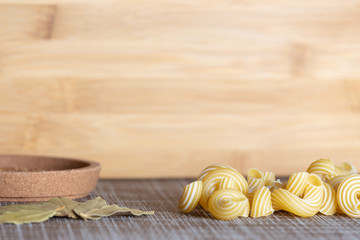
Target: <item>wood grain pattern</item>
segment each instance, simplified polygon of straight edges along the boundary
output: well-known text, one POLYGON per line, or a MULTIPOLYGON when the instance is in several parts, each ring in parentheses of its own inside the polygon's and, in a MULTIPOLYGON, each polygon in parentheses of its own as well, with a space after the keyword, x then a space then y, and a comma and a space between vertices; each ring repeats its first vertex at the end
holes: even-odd
POLYGON ((38 154, 87 158, 101 162, 103 166, 102 177, 172 177, 195 176, 206 165, 216 162, 228 163, 245 173, 249 167, 258 167, 284 175, 304 170, 311 161, 321 157, 330 157, 337 162, 350 161, 360 168, 360 1, 328 1, 318 0, 307 2, 278 0, 266 1, 165 1, 161 0, 83 1, 16 1, 0 0, 0 137, 0 152, 6 153, 38 154))

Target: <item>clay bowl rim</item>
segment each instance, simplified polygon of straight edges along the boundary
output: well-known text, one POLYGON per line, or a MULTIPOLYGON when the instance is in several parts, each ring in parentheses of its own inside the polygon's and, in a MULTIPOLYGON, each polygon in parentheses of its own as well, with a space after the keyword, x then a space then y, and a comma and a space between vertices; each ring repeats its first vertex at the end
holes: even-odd
POLYGON ((100 168, 101 170, 101 164, 97 162, 91 160, 87 160, 76 158, 67 157, 63 157, 44 155, 32 155, 12 154, 0 154, 0 163, 3 157, 4 158, 9 158, 26 159, 30 161, 37 158, 38 159, 45 159, 65 161, 72 162, 84 163, 88 165, 80 167, 75 168, 59 169, 49 170, 43 169, 27 171, 16 171, 4 170, 0 171, 0 175, 5 175, 9 174, 14 175, 22 175, 27 174, 25 175, 50 174, 58 173, 71 172, 80 172, 92 169, 100 168))

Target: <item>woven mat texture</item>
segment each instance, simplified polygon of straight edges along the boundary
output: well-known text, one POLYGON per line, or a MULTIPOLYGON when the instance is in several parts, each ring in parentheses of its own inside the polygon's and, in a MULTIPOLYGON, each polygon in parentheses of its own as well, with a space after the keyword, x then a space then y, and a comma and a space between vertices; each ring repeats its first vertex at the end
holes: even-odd
POLYGON ((13 239, 26 240, 33 239, 40 240, 55 239, 74 240, 85 239, 89 240, 108 239, 151 239, 155 240, 170 239, 273 239, 279 240, 284 239, 322 239, 326 240, 337 239, 360 239, 360 219, 355 219, 342 215, 326 216, 319 214, 310 218, 304 218, 293 216, 285 212, 277 212, 271 216, 254 219, 250 218, 239 218, 229 221, 220 221, 212 218, 209 214, 198 207, 192 214, 183 214, 178 212, 177 205, 184 186, 192 180, 188 179, 167 180, 147 179, 149 180, 100 180, 96 190, 88 197, 83 200, 92 198, 96 196, 101 196, 109 202, 129 207, 156 211, 155 215, 138 217, 121 215, 106 218, 96 221, 85 221, 74 219, 54 218, 43 223, 25 224, 19 226, 10 224, 0 224, 0 239, 13 239))

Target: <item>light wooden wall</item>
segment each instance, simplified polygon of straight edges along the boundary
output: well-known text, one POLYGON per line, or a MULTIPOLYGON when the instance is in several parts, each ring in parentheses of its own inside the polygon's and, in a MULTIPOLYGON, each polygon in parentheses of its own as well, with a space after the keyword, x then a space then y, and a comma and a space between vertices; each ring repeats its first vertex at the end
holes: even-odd
POLYGON ((38 154, 87 158, 102 162, 102 177, 166 177, 195 176, 205 166, 212 163, 228 163, 245 173, 250 166, 270 170, 282 175, 305 170, 310 162, 321 157, 329 157, 337 162, 350 161, 360 168, 360 1, 320 0, 307 1, 289 0, 158 0, 26 1, 0 0, 0 153, 38 154))

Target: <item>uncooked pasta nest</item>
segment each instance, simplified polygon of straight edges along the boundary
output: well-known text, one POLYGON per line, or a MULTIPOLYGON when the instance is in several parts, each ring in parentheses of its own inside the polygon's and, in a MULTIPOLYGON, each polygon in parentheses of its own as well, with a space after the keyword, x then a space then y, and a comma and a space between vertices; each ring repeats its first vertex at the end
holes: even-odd
POLYGON ((197 180, 185 186, 179 204, 179 208, 181 212, 186 213, 191 212, 199 204, 205 210, 211 213, 215 218, 223 220, 230 220, 239 217, 259 217, 271 215, 275 211, 284 210, 301 217, 311 217, 319 212, 325 215, 332 215, 336 213, 345 214, 351 217, 360 218, 360 176, 357 172, 355 166, 349 163, 344 163, 339 166, 335 166, 333 161, 328 159, 320 159, 311 163, 306 172, 300 172, 292 174, 287 182, 282 183, 280 180, 276 180, 275 174, 271 172, 263 172, 259 169, 253 168, 248 171, 246 180, 243 175, 233 168, 224 164, 218 164, 210 165, 201 172, 197 180))

